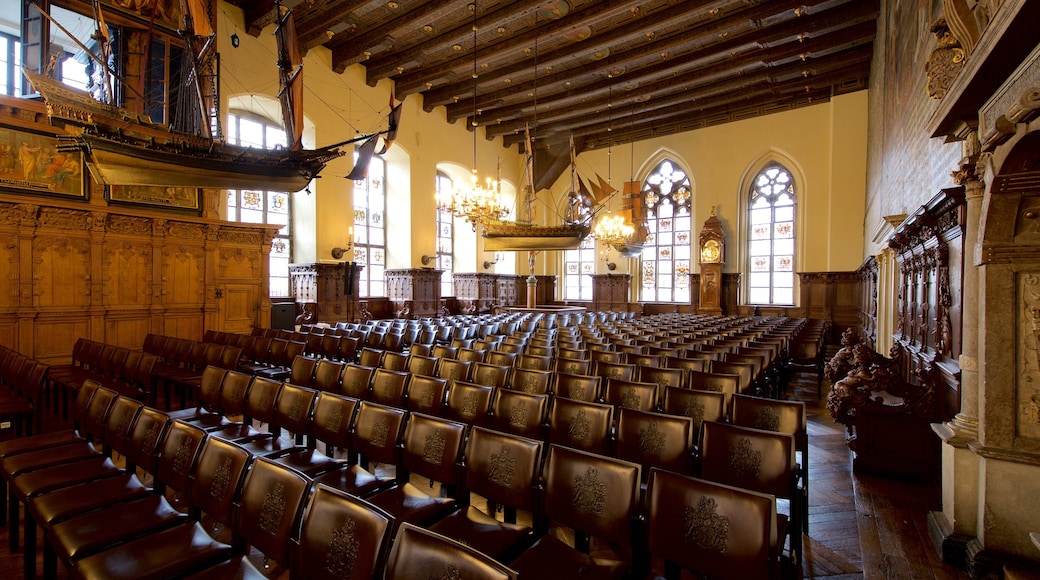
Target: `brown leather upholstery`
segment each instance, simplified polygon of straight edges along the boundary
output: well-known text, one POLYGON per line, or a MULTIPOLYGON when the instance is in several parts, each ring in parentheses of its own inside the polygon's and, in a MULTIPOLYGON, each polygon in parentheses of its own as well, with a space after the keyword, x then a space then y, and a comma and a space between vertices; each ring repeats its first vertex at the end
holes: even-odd
POLYGON ((577 375, 559 372, 556 376, 554 391, 555 395, 561 397, 588 402, 596 402, 600 400, 602 385, 602 381, 601 377, 592 375, 577 375))
POLYGON ((485 362, 492 365, 503 366, 514 366, 520 356, 518 352, 510 352, 499 350, 492 350, 487 353, 484 363, 485 362))
POLYGON ((714 578, 770 578, 777 570, 777 562, 770 557, 771 540, 776 534, 776 505, 773 496, 655 469, 650 474, 647 498, 649 553, 666 561, 666 574, 669 579, 679 580, 679 566, 702 576, 714 578))
POLYGON ((809 487, 807 419, 805 403, 796 401, 783 401, 744 395, 734 395, 730 421, 734 424, 763 430, 791 434, 794 438, 796 451, 800 455, 798 464, 802 481, 803 493, 802 503, 803 511, 802 524, 808 534, 808 501, 809 487))
POLYGON ((540 356, 528 353, 518 356, 516 363, 517 368, 526 369, 546 371, 550 370, 552 366, 552 358, 548 356, 540 356))
POLYGON ((385 354, 385 351, 365 346, 360 350, 358 357, 358 363, 363 366, 367 366, 375 368, 379 368, 381 364, 383 355, 385 354))
POLYGON ((730 374, 739 376, 739 381, 737 389, 737 393, 751 393, 753 388, 754 380, 754 365, 750 363, 726 362, 718 360, 714 360, 709 363, 709 371, 713 373, 730 374))
MULTIPOLYGON (((196 523, 174 509, 163 496, 151 496, 72 518, 52 526, 48 538, 59 558, 73 566, 73 575, 86 577, 135 578, 165 576, 226 558, 230 553, 230 547, 203 534, 205 539, 197 537, 195 531, 203 531, 196 523), (161 533, 147 533, 168 528, 161 533), (178 535, 170 530, 181 530, 178 535)), ((234 500, 251 457, 245 450, 231 443, 209 437, 204 443, 195 466, 190 495, 193 511, 201 512, 224 526, 230 526, 234 500)))
POLYGON ((685 373, 683 369, 677 368, 669 368, 658 366, 640 366, 638 380, 641 382, 656 383, 662 390, 666 387, 681 387, 685 382, 685 373))
POLYGON ((536 516, 539 495, 537 485, 543 448, 542 442, 476 427, 471 432, 466 449, 465 470, 466 488, 488 501, 487 511, 472 506, 459 510, 440 520, 429 528, 434 531, 456 539, 496 559, 500 560, 532 537, 531 527, 516 524, 515 510, 524 510, 536 516), (507 522, 498 521, 494 516, 498 507, 506 508, 507 522))
POLYGON ((495 387, 454 380, 449 388, 445 408, 445 415, 450 419, 466 423, 470 425, 487 426, 490 422, 489 412, 495 387))
POLYGON ((210 420, 219 420, 220 416, 219 409, 221 387, 229 370, 211 364, 203 369, 200 376, 197 397, 197 406, 193 408, 186 408, 168 413, 172 419, 177 419, 193 421, 199 421, 202 416, 209 416, 210 420))
POLYGON ((281 388, 274 406, 274 412, 269 431, 280 434, 282 429, 287 430, 292 436, 291 440, 278 436, 242 442, 243 447, 253 455, 271 457, 301 450, 304 437, 310 433, 312 424, 310 417, 318 392, 317 390, 286 383, 281 388))
POLYGON ((397 470, 396 484, 391 488, 368 497, 369 501, 394 516, 397 521, 425 524, 454 510, 457 502, 451 497, 433 496, 409 482, 410 475, 417 475, 425 481, 439 482, 452 496, 460 493, 462 471, 460 461, 466 430, 465 424, 418 413, 407 418, 400 461, 397 470))
POLYGON ((688 371, 687 376, 687 388, 697 390, 721 392, 725 395, 726 414, 728 415, 732 397, 738 391, 740 380, 739 375, 730 375, 714 373, 703 373, 695 371, 688 371))
POLYGON ((475 363, 483 362, 488 351, 481 349, 477 349, 465 347, 460 347, 456 354, 456 359, 466 361, 471 361, 475 363))
POLYGON ((396 371, 407 371, 409 356, 403 353, 391 350, 387 350, 384 354, 380 363, 379 368, 396 371))
POLYGON ((502 365, 496 365, 480 362, 475 362, 471 370, 471 382, 481 385, 491 386, 498 388, 504 388, 508 381, 510 372, 513 367, 502 365))
POLYGON ((609 454, 611 450, 610 433, 614 416, 614 406, 574 400, 558 396, 553 401, 549 417, 549 429, 548 442, 600 454, 609 454))
POLYGON ((692 419, 686 417, 622 408, 618 414, 615 455, 620 459, 640 464, 647 472, 652 466, 686 474, 691 474, 695 435, 692 419))
POLYGON ((597 361, 593 366, 593 374, 604 378, 604 380, 611 379, 627 381, 635 380, 636 366, 622 363, 601 362, 597 361))
POLYGON ((648 411, 656 410, 658 406, 658 393, 660 389, 656 383, 647 383, 628 380, 614 379, 608 379, 604 393, 604 402, 620 409, 627 408, 648 411))
POLYGON ((287 381, 296 385, 312 387, 314 378, 315 368, 318 362, 318 358, 302 355, 297 355, 292 361, 290 367, 290 373, 287 381))
POLYGON ((571 547, 551 535, 544 536, 509 564, 524 578, 621 578, 630 572, 633 563, 593 558, 589 555, 588 537, 593 537, 621 546, 632 546, 637 537, 636 526, 639 503, 640 467, 636 464, 554 445, 550 449, 544 473, 545 489, 545 515, 551 520, 572 528, 575 533, 575 546, 571 547))
POLYGON ((551 371, 520 368, 515 368, 511 372, 507 386, 510 389, 530 394, 550 394, 553 375, 551 371))
POLYGON ((367 399, 370 388, 372 377, 375 371, 375 367, 349 363, 343 370, 340 385, 339 393, 351 397, 361 399, 367 399))
POLYGON ((368 397, 375 403, 404 408, 410 374, 403 370, 391 370, 383 368, 379 368, 374 371, 372 378, 372 387, 368 397))
POLYGON ((545 394, 531 394, 507 389, 503 389, 498 392, 493 404, 491 427, 497 430, 529 438, 539 439, 543 438, 550 396, 545 394))
POLYGON ((384 580, 413 580, 417 578, 479 578, 483 580, 515 580, 518 576, 516 572, 469 547, 439 534, 406 523, 401 525, 395 537, 384 575, 384 580))
POLYGON ((391 537, 392 517, 364 500, 319 483, 309 498, 296 547, 297 552, 292 571, 292 578, 305 578, 309 580, 369 580, 377 577, 377 571, 381 570, 386 558, 391 537))
POLYGON ((598 348, 601 345, 590 345, 590 355, 595 364, 600 362, 609 363, 624 364, 627 359, 627 354, 619 351, 598 348), (596 346, 597 348, 592 348, 592 346, 596 346))
POLYGON ((430 356, 424 356, 411 352, 409 356, 406 369, 410 374, 415 375, 432 376, 435 374, 438 362, 437 358, 430 356))
POLYGON ((436 376, 454 381, 468 381, 473 363, 472 361, 461 361, 451 358, 441 358, 436 371, 436 376))
POLYGON ((665 389, 662 408, 664 413, 692 418, 696 447, 700 447, 700 434, 703 421, 721 421, 725 419, 725 394, 721 392, 705 391, 690 389, 670 387, 665 389))
POLYGON ((340 386, 341 376, 346 365, 344 362, 323 359, 316 362, 314 373, 314 382, 313 387, 321 391, 336 392, 340 391, 340 386))
POLYGON ((432 376, 420 375, 413 374, 410 379, 408 389, 407 410, 440 416, 444 413, 443 405, 448 387, 448 380, 432 376))
MULTIPOLYGON (((700 359, 688 358, 680 356, 667 356, 664 361, 665 367, 675 369, 681 369, 685 371, 694 371, 703 372, 707 370, 708 361, 704 359, 700 359)), ((686 384, 684 380, 684 385, 686 384)))
POLYGON ((584 359, 580 360, 576 359, 561 358, 557 358, 555 362, 555 368, 556 372, 577 375, 587 375, 591 373, 593 361, 590 359, 584 359))
MULTIPOLYGON (((289 567, 293 533, 309 488, 309 480, 298 472, 260 457, 251 466, 244 482, 238 504, 238 516, 235 521, 235 544, 243 543, 250 548, 245 555, 216 565, 191 577, 196 578, 241 578, 274 576, 289 567)), ((181 546, 174 546, 172 551, 176 553, 181 546)))
POLYGON ((790 554, 795 564, 800 564, 802 540, 801 518, 804 511, 801 505, 803 494, 800 488, 795 456, 794 438, 790 435, 716 422, 704 421, 703 426, 701 453, 701 476, 708 480, 768 494, 790 501, 790 523, 788 527, 790 538, 790 554))

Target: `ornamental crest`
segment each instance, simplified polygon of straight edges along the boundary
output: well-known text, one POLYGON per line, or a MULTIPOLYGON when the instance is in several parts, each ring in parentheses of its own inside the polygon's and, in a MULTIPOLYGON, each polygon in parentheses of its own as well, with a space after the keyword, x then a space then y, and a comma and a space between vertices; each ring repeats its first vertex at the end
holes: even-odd
POLYGON ((389 431, 389 418, 385 416, 380 416, 375 421, 372 427, 370 442, 373 445, 377 447, 386 447, 389 431))
POLYGON ((640 429, 639 436, 639 447, 642 453, 649 456, 659 456, 663 453, 665 442, 665 434, 659 429, 657 421, 651 421, 649 426, 640 429))
POLYGON ((280 522, 285 510, 286 504, 284 496, 285 486, 284 482, 276 482, 273 489, 266 494, 261 509, 261 515, 259 523, 260 529, 270 535, 275 535, 278 530, 280 522))
POLYGON ((591 427, 591 423, 584 410, 579 410, 577 414, 569 420, 568 431, 568 435, 573 439, 579 441, 588 441, 590 437, 591 427))
POLYGON ((425 437, 422 457, 425 462, 437 465, 442 463, 446 446, 446 438, 443 432, 439 431, 435 431, 425 437))
POLYGON ((342 527, 332 533, 328 551, 325 562, 325 570, 335 577, 350 577, 359 552, 359 543, 356 537, 357 523, 352 519, 347 518, 342 527))
POLYGON ((465 396, 462 403, 460 414, 465 418, 472 418, 476 416, 477 412, 477 393, 470 393, 465 396))
POLYGON ((529 408, 525 401, 516 401, 510 409, 509 418, 509 424, 513 427, 521 428, 528 424, 529 408))
POLYGON ((178 447, 175 453, 172 466, 175 474, 182 475, 186 474, 191 460, 191 456, 195 447, 192 440, 184 440, 178 447))
POLYGON ((738 477, 757 477, 760 471, 762 459, 762 453, 753 448, 750 440, 746 438, 742 438, 736 446, 730 449, 729 465, 732 473, 738 477))
POLYGON ((703 421, 705 410, 705 406, 700 401, 691 398, 684 402, 681 412, 683 415, 693 419, 695 424, 698 424, 703 421))
POLYGON ((639 408, 640 398, 634 387, 623 391, 620 402, 620 407, 624 408, 635 409, 639 408))
POLYGON ((230 457, 225 457, 215 471, 213 479, 211 483, 210 492, 211 497, 218 498, 225 495, 230 483, 231 475, 231 467, 232 461, 230 457))
POLYGON ((696 506, 686 506, 684 516, 684 538, 686 542, 694 544, 701 549, 725 554, 729 528, 729 518, 718 514, 716 500, 703 495, 696 506))
POLYGON ((489 464, 489 469, 487 477, 490 482, 507 488, 511 488, 513 484, 516 467, 516 459, 512 455, 512 449, 506 445, 504 443, 498 452, 492 454, 489 464))
POLYGON ((773 409, 767 408, 761 408, 755 411, 752 421, 752 427, 757 429, 771 431, 775 432, 779 431, 779 423, 780 425, 779 415, 773 409))
POLYGON ((577 510, 597 515, 602 515, 607 495, 607 484, 600 479, 597 468, 589 466, 584 473, 575 477, 572 500, 572 504, 577 510))

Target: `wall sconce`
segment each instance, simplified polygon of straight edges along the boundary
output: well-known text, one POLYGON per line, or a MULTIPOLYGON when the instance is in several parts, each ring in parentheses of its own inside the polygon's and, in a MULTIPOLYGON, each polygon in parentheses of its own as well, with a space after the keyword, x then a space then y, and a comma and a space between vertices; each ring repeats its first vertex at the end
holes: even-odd
POLYGON ((332 248, 331 253, 332 257, 337 260, 342 259, 344 255, 352 253, 354 248, 353 231, 352 225, 348 230, 348 240, 345 247, 336 247, 332 248))
POLYGON ((498 263, 504 259, 503 255, 497 252, 495 252, 493 260, 486 260, 482 263, 485 270, 490 269, 494 265, 498 263))
POLYGON ((422 266, 428 266, 436 260, 436 256, 426 255, 422 255, 420 259, 422 266))
POLYGON ((238 48, 240 45, 240 39, 237 33, 233 33, 230 38, 230 41, 233 48, 238 48))

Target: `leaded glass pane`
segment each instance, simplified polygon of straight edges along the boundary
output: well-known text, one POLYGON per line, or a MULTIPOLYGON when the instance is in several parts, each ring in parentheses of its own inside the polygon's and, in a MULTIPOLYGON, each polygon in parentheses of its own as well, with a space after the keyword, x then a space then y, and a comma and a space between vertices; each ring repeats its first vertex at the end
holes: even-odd
POLYGON ((263 210, 263 193, 259 191, 246 190, 242 192, 241 205, 242 209, 253 210, 263 210))
POLYGON ((774 287, 793 287, 794 276, 792 272, 788 271, 789 272, 774 272, 772 282, 774 287))
POLYGON ((268 192, 268 209, 269 213, 283 214, 287 215, 289 210, 289 194, 282 192, 268 192))
POLYGON ((793 222, 779 222, 774 224, 774 236, 777 238, 793 238, 793 222))
POLYGON ((271 276, 269 280, 269 291, 271 296, 276 297, 289 297, 289 277, 283 277, 271 276))
POLYGON ((371 249, 370 256, 370 264, 374 265, 381 264, 385 264, 385 253, 383 248, 376 247, 371 249))
POLYGON ((759 173, 749 194, 748 266, 749 302, 757 304, 793 304, 795 233, 794 215, 795 189, 790 173, 780 165, 771 165, 759 173))
POLYGON ((692 191, 690 182, 685 172, 669 160, 663 160, 646 179, 643 185, 648 218, 647 223, 648 234, 642 254, 641 299, 651 301, 689 300, 689 290, 673 293, 672 288, 682 285, 687 289, 692 242, 692 226, 691 211, 692 191), (683 260, 683 274, 678 271, 679 266, 673 264, 672 260, 683 260), (673 274, 673 265, 678 269, 673 274))
POLYGON ((753 256, 750 261, 751 265, 751 272, 769 272, 769 267, 770 261, 768 256, 753 256))
POLYGON ((227 204, 229 208, 234 208, 238 206, 238 190, 229 189, 227 192, 227 204))
POLYGON ((368 247, 355 247, 354 254, 354 261, 359 264, 364 265, 368 263, 367 255, 368 253, 368 247))
POLYGON ((769 207, 763 208, 756 208, 751 211, 751 224, 767 224, 771 221, 772 215, 769 207))
POLYGON ((779 256, 774 256, 774 271, 779 272, 790 272, 793 268, 793 258, 789 255, 783 255, 779 256))
POLYGON ((773 255, 793 255, 794 248, 793 239, 787 238, 789 239, 784 239, 774 240, 773 251, 773 255))
POLYGON ((242 209, 239 221, 243 223, 250 223, 259 224, 263 223, 263 218, 264 216, 263 211, 242 209))
POLYGON ((749 302, 755 304, 762 304, 769 303, 770 290, 768 287, 762 288, 757 288, 753 287, 749 289, 749 302))
POLYGON ((788 206, 786 207, 779 207, 775 208, 774 213, 774 218, 776 222, 792 222, 794 218, 794 206, 788 206))
POLYGON ((644 288, 650 289, 654 288, 656 266, 655 262, 649 261, 643 263, 643 267, 642 284, 644 288))
POLYGON ((749 274, 749 286, 754 287, 768 287, 770 282, 771 277, 768 272, 753 272, 749 274))
POLYGON ((374 229, 369 230, 369 238, 368 243, 374 246, 385 246, 385 230, 381 229, 376 229, 372 228, 374 229))
POLYGON ((789 288, 775 288, 773 292, 773 299, 775 304, 779 304, 790 305, 794 304, 793 297, 793 289, 789 288))
POLYGON ((759 240, 768 239, 770 234, 769 223, 758 223, 756 224, 752 224, 750 228, 750 240, 759 240))
POLYGON ((755 240, 750 243, 750 250, 749 254, 752 256, 769 256, 771 253, 771 245, 770 240, 755 240))

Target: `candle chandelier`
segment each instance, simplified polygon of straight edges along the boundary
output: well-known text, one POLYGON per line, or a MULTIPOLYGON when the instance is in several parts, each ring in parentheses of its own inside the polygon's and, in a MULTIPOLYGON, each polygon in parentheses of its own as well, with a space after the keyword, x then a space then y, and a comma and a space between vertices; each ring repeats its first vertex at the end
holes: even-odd
POLYGON ((597 240, 608 246, 624 246, 633 234, 635 230, 634 226, 626 222, 625 218, 617 214, 609 213, 599 219, 594 228, 594 234, 597 240))
POLYGON ((436 194, 436 206, 438 210, 451 212, 454 216, 465 218, 476 232, 478 224, 484 224, 501 219, 508 215, 509 209, 503 201, 498 180, 489 178, 482 184, 477 175, 477 97, 478 83, 477 60, 477 6, 475 2, 469 5, 473 13, 473 73, 473 114, 472 118, 473 146, 472 180, 468 188, 463 187, 446 194, 440 193, 436 194))

